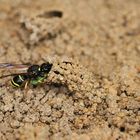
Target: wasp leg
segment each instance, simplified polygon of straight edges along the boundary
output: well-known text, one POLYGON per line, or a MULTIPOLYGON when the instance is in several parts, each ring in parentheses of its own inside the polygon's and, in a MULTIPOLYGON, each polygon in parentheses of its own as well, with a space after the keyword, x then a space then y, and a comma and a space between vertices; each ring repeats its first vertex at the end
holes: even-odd
POLYGON ((29 81, 26 81, 23 89, 24 90, 23 95, 25 99, 27 97, 27 93, 29 88, 28 89, 29 81))
POLYGON ((44 86, 45 88, 47 84, 47 86, 50 85, 48 86, 52 85, 52 81, 46 81, 45 79, 45 81, 39 84, 39 86, 44 88, 44 86))
POLYGON ((28 86, 29 82, 30 81, 27 81, 24 86, 25 91, 26 90, 28 86))

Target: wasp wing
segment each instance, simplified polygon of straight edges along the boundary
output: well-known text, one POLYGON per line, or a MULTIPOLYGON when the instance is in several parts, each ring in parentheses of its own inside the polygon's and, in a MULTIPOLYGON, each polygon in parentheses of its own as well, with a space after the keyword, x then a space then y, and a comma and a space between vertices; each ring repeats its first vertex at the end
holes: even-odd
POLYGON ((30 65, 26 64, 19 64, 5 63, 0 63, 0 69, 5 69, 6 70, 10 69, 17 70, 27 70, 30 65))
POLYGON ((26 75, 28 73, 15 73, 13 74, 9 74, 0 76, 0 79, 5 78, 11 76, 22 75, 26 75))

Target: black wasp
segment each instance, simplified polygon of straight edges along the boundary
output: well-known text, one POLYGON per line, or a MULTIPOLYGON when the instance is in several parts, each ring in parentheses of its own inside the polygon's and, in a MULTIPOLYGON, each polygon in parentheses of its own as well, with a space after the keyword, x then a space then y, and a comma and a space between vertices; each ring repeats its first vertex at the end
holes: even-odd
POLYGON ((26 87, 28 83, 33 86, 37 86, 39 84, 43 83, 46 78, 48 77, 48 73, 49 73, 51 69, 53 64, 52 64, 48 62, 46 63, 44 63, 40 65, 29 65, 31 66, 27 65, 17 64, 4 63, 0 63, 0 69, 9 69, 22 70, 26 70, 26 72, 25 73, 21 73, 5 75, 1 76, 0 78, 8 77, 9 76, 13 76, 12 81, 11 79, 11 84, 15 87, 26 87))

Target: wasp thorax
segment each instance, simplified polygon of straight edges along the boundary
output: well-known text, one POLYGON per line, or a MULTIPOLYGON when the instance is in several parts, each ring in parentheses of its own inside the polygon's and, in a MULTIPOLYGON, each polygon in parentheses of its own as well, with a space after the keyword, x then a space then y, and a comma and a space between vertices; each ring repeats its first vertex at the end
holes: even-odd
POLYGON ((29 67, 27 71, 30 76, 37 76, 40 70, 40 69, 39 65, 33 65, 29 67))

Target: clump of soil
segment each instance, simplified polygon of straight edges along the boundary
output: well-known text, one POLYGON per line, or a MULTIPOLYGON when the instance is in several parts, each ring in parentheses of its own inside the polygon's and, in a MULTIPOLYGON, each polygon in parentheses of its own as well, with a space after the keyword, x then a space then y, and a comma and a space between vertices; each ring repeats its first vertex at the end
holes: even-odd
MULTIPOLYGON (((19 88, 15 88, 11 86, 10 81, 12 77, 7 77, 0 80, 0 140, 10 139, 31 140, 37 139, 41 140, 52 139, 73 139, 77 140, 82 139, 106 139, 139 139, 140 135, 140 49, 139 45, 140 35, 139 29, 140 19, 139 1, 123 0, 125 1, 117 0, 90 0, 86 1, 82 0, 76 1, 72 0, 63 2, 58 0, 53 1, 49 0, 31 1, 33 0, 25 1, 18 0, 13 1, 8 0, 0 2, 0 63, 41 64, 48 61, 53 64, 52 68, 47 78, 44 83, 39 85, 35 89, 30 84, 27 89, 19 88), (47 15, 50 11, 56 13, 47 15)), ((0 69, 0 75, 20 72, 16 70, 6 70, 0 69)))

